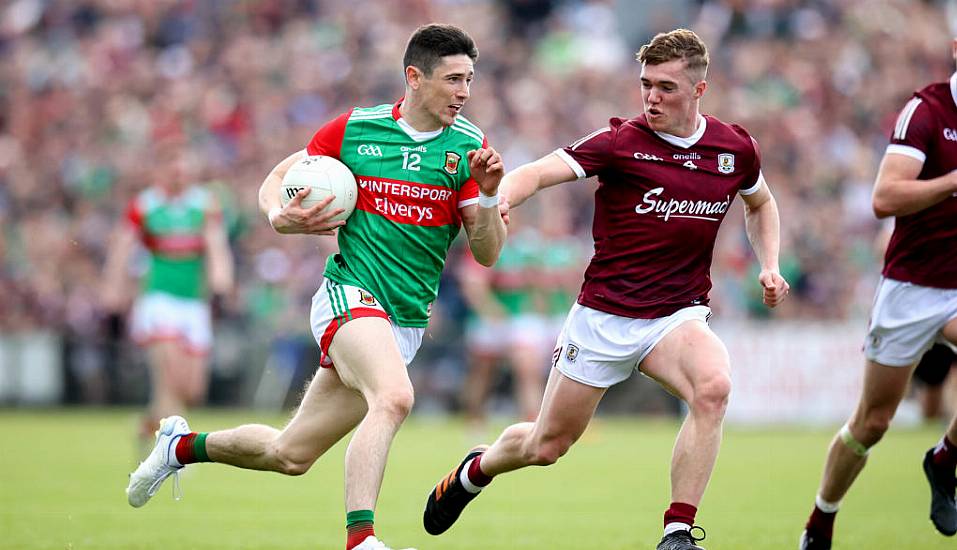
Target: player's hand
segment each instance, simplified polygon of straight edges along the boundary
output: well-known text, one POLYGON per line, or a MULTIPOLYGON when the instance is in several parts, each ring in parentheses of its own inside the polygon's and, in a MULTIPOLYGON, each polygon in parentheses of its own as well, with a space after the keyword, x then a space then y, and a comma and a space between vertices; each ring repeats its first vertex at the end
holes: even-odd
POLYGON ((510 221, 509 215, 510 205, 506 196, 504 195, 500 195, 499 200, 499 211, 503 221, 507 226, 510 221))
POLYGON ((335 198, 332 194, 309 208, 303 208, 302 201, 310 192, 312 188, 306 187, 298 192, 278 214, 270 218, 270 222, 276 231, 283 234, 335 235, 335 230, 345 224, 344 220, 334 221, 330 219, 345 211, 339 208, 326 211, 326 209, 335 198))
POLYGON ((762 270, 758 277, 759 282, 763 288, 763 303, 767 306, 773 308, 782 302, 789 292, 789 285, 785 279, 776 271, 770 270, 762 270))
POLYGON ((476 181, 481 192, 486 195, 491 196, 496 194, 500 183, 505 174, 505 168, 500 154, 490 147, 470 151, 467 153, 471 174, 476 181))

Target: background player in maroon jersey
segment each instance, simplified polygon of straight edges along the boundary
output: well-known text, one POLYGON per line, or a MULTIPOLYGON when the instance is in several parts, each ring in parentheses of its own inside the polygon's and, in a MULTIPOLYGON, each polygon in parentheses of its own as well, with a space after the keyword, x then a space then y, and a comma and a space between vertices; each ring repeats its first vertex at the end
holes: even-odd
POLYGON ((491 447, 475 449, 430 493, 423 522, 432 535, 449 529, 466 505, 493 476, 531 465, 550 465, 559 459, 584 431, 607 388, 628 378, 636 367, 685 401, 690 410, 677 438, 672 461, 672 503, 665 515, 665 533, 657 548, 665 550, 693 550, 702 537, 692 536, 695 515, 715 462, 721 438, 721 426, 731 386, 729 358, 724 345, 708 327, 711 256, 718 228, 735 193, 745 200, 748 234, 762 268, 758 280, 764 288, 764 303, 772 308, 784 299, 789 287, 778 271, 779 221, 776 204, 761 174, 758 147, 744 129, 699 113, 699 102, 706 90, 707 48, 692 31, 681 29, 658 35, 639 51, 644 114, 629 120, 611 119, 610 125, 507 175, 503 182, 504 196, 515 207, 541 189, 595 175, 599 177, 594 224, 595 254, 585 274, 585 283, 559 338, 541 412, 535 423, 516 424, 506 429, 491 447))
MULTIPOLYGON (((873 190, 873 210, 879 218, 895 216, 895 227, 885 255, 885 263, 872 312, 865 348, 867 360, 862 394, 855 412, 831 442, 815 505, 800 541, 801 550, 830 549, 834 521, 840 502, 865 464, 870 448, 883 437, 907 388, 908 381, 919 359, 936 341, 957 347, 957 72, 947 81, 933 84, 914 94, 899 114, 873 190)), ((943 535, 957 535, 957 508, 954 501, 955 471, 957 464, 957 417, 936 446, 926 452, 922 466, 931 488, 930 518, 943 535)), ((952 45, 954 58, 957 62, 957 38, 952 45)))

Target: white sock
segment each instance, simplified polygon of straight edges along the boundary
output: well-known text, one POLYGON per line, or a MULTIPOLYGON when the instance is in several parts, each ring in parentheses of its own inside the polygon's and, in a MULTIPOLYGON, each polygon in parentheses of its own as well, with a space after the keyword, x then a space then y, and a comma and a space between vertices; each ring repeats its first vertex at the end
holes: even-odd
POLYGON ((475 494, 479 493, 483 488, 472 483, 468 476, 468 472, 472 463, 476 459, 472 458, 469 462, 465 464, 460 473, 460 481, 463 487, 467 491, 470 493, 475 494))
POLYGON ((826 501, 818 494, 815 499, 815 504, 820 511, 827 513, 836 513, 839 509, 840 505, 840 501, 834 502, 830 502, 826 501))
POLYGON ((679 522, 671 522, 665 526, 664 531, 664 537, 674 532, 679 531, 690 531, 691 526, 687 524, 679 522))

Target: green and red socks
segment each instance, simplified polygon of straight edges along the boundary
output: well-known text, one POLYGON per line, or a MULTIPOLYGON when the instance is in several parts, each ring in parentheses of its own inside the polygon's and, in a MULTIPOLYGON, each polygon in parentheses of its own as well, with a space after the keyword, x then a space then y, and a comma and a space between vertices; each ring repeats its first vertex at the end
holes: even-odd
POLYGON ((347 513, 347 535, 346 550, 350 550, 360 544, 370 536, 375 536, 374 525, 374 512, 371 510, 356 510, 347 513))
POLYGON ((175 449, 175 459, 181 465, 185 465, 200 462, 211 462, 206 451, 206 440, 208 433, 204 432, 200 433, 196 432, 192 432, 188 434, 181 436, 177 441, 175 449))
POLYGON ((676 502, 672 502, 669 508, 664 515, 664 535, 666 536, 673 532, 680 531, 690 531, 694 523, 697 507, 686 503, 676 502))

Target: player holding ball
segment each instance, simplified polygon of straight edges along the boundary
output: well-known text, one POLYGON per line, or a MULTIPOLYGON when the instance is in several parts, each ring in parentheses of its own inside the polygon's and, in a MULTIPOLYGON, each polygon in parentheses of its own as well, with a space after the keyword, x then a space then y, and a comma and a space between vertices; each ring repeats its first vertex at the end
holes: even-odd
POLYGON ((282 431, 262 424, 209 433, 192 432, 181 416, 164 419, 153 453, 131 476, 128 494, 130 505, 141 506, 154 494, 163 480, 191 462, 209 461, 293 475, 304 474, 322 454, 355 428, 345 459, 346 550, 387 549, 374 533, 373 516, 392 440, 413 405, 413 390, 407 369, 419 348, 449 247, 463 225, 474 257, 485 266, 495 263, 507 231, 499 211, 498 186, 504 174, 503 162, 478 128, 459 114, 467 101, 478 52, 471 38, 458 27, 432 24, 418 28, 411 37, 404 56, 405 96, 394 104, 352 109, 322 126, 304 150, 292 154, 273 169, 261 186, 258 203, 274 229, 283 234, 337 235, 340 253, 329 257, 324 276, 313 299, 310 324, 321 351, 322 367, 310 383, 295 416, 282 431), (359 189, 356 208, 348 220, 332 221, 343 209, 327 208, 334 199, 333 195, 306 209, 301 202, 310 194, 304 189, 285 206, 280 206, 280 186, 287 171, 305 155, 336 157, 354 173, 359 189))

